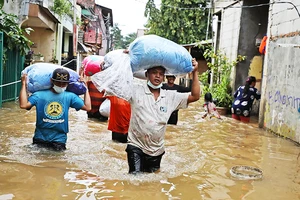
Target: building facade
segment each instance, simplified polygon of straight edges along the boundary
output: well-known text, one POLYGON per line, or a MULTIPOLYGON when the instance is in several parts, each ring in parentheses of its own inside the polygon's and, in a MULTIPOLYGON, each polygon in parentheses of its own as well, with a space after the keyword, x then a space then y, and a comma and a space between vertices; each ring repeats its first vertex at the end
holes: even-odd
POLYGON ((10 1, 4 4, 3 10, 8 13, 14 14, 18 16, 20 26, 23 28, 30 28, 33 30, 29 35, 25 35, 33 42, 31 49, 34 53, 35 56, 31 60, 31 62, 24 62, 31 64, 37 62, 45 62, 54 63, 68 67, 74 70, 77 70, 83 57, 92 54, 103 55, 108 51, 110 44, 109 35, 109 27, 113 25, 112 18, 112 10, 95 4, 95 0, 70 0, 58 1, 68 4, 71 9, 60 15, 54 10, 55 0, 30 0, 26 1, 20 0, 10 1))
POLYGON ((237 55, 247 56, 246 60, 238 64, 232 72, 232 85, 234 90, 239 86, 244 84, 247 76, 255 76, 258 81, 256 87, 262 92, 262 98, 254 106, 254 114, 259 115, 259 125, 275 133, 293 140, 300 143, 300 123, 299 119, 300 111, 300 106, 299 102, 300 90, 297 86, 300 83, 298 77, 300 70, 299 64, 300 60, 299 44, 300 40, 300 34, 299 30, 300 24, 300 2, 296 0, 292 0, 288 2, 280 2, 272 0, 254 0, 234 1, 214 0, 213 3, 214 11, 213 22, 214 40, 215 48, 224 51, 231 60, 235 59, 237 55), (259 51, 259 47, 264 36, 268 37, 266 48, 266 53, 262 55, 259 51))

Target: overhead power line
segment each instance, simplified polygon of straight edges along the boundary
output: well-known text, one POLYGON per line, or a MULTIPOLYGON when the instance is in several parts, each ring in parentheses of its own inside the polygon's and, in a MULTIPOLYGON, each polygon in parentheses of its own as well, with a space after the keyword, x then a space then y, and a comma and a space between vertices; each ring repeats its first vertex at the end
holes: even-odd
MULTIPOLYGON (((289 4, 293 6, 293 9, 295 9, 299 17, 300 17, 300 13, 296 5, 293 3, 289 1, 283 1, 279 2, 265 3, 253 5, 247 6, 242 6, 230 5, 226 7, 220 7, 222 6, 213 7, 219 9, 242 8, 250 8, 261 7, 276 4, 289 4)), ((176 9, 181 10, 202 10, 209 9, 213 8, 211 6, 207 6, 203 7, 201 6, 203 5, 199 4, 199 7, 178 7, 176 6, 168 5, 161 3, 160 6, 163 7, 167 7, 176 9)), ((134 0, 137 2, 144 3, 139 0, 134 0)))

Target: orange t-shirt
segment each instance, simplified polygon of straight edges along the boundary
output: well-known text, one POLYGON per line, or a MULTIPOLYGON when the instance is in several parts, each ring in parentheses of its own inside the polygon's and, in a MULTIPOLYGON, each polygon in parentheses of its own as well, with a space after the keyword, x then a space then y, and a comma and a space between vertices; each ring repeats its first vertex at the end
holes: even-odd
POLYGON ((110 130, 113 132, 121 133, 126 134, 128 133, 129 123, 130 122, 131 110, 130 104, 125 100, 124 99, 113 96, 109 96, 106 98, 109 98, 110 102, 110 113, 108 125, 108 130, 110 130))
POLYGON ((88 88, 91 100, 91 110, 87 113, 95 113, 99 112, 99 108, 102 103, 106 98, 102 96, 104 96, 104 92, 99 92, 99 91, 94 84, 90 81, 88 81, 87 84, 87 88, 88 88))

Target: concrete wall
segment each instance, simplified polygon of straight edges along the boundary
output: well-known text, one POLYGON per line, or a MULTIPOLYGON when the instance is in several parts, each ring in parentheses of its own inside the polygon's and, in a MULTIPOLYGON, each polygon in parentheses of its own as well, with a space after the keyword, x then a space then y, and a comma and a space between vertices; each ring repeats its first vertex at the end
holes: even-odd
POLYGON ((18 2, 20 1, 16 1, 15 3, 6 2, 6 0, 4 2, 4 6, 2 7, 2 11, 3 9, 6 13, 13 14, 14 14, 18 16, 19 10, 20 10, 21 2, 23 1, 18 2))
POLYGON ((236 3, 236 1, 234 0, 214 0, 214 7, 215 5, 214 11, 217 12, 221 11, 223 7, 224 8, 227 7, 232 4, 236 3))
MULTIPOLYGON (((270 6, 268 34, 269 38, 264 65, 265 65, 263 76, 263 88, 260 118, 264 119, 263 124, 266 128, 278 134, 291 139, 297 142, 300 142, 300 94, 300 41, 300 14, 293 8, 291 4, 280 3, 275 3, 270 6)), ((291 2, 297 6, 298 10, 300 10, 300 0, 291 0, 291 2)))
POLYGON ((45 62, 49 62, 52 58, 53 54, 53 48, 55 48, 56 34, 56 33, 51 30, 43 28, 39 28, 33 27, 34 31, 31 32, 29 36, 28 34, 27 37, 32 41, 34 41, 34 46, 33 44, 32 49, 36 55, 39 52, 44 55, 45 62))
POLYGON ((220 39, 219 49, 224 52, 229 59, 229 60, 233 60, 236 58, 237 54, 239 34, 240 28, 241 8, 231 8, 229 9, 224 9, 222 13, 222 15, 220 39))
MULTIPOLYGON (((262 62, 256 62, 259 58, 261 61, 261 57, 258 48, 257 42, 261 40, 265 36, 267 32, 268 22, 268 18, 269 6, 262 6, 247 8, 247 6, 254 6, 260 4, 265 4, 269 3, 269 0, 245 0, 243 3, 244 8, 243 9, 241 17, 241 25, 239 41, 238 55, 246 56, 246 60, 238 64, 236 68, 236 78, 234 88, 235 91, 240 85, 244 85, 246 78, 250 75, 254 75, 259 83, 261 79, 261 74, 256 73, 252 74, 249 73, 251 69, 257 71, 262 71, 262 62)), ((259 90, 261 88, 256 86, 259 90)))
POLYGON ((105 22, 102 15, 102 11, 100 7, 98 7, 99 11, 100 25, 100 31, 102 34, 102 42, 101 47, 102 47, 99 51, 99 55, 102 56, 103 56, 107 53, 109 46, 108 48, 109 42, 110 38, 108 38, 107 32, 107 28, 105 24, 105 22))
MULTIPOLYGON (((220 43, 215 45, 229 58, 229 61, 232 61, 236 59, 237 55, 239 42, 240 28, 241 13, 242 9, 240 8, 230 8, 222 10, 221 17, 221 21, 220 25, 221 25, 219 36, 219 39, 216 40, 220 43)), ((231 74, 232 84, 235 82, 235 76, 236 70, 234 67, 231 74)), ((233 84, 232 87, 233 89, 233 84)))

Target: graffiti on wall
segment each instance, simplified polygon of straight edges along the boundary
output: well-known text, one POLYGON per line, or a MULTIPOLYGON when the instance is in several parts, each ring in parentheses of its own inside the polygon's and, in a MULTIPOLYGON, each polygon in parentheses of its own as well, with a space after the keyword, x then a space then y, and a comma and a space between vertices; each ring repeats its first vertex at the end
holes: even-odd
MULTIPOLYGON (((266 104, 265 114, 264 123, 265 127, 266 127, 273 132, 282 136, 285 137, 293 139, 296 137, 296 127, 292 127, 287 125, 287 123, 285 123, 285 121, 283 113, 275 109, 273 109, 271 110, 270 106, 270 102, 266 104)), ((286 104, 283 104, 279 102, 280 104, 286 106, 286 104)), ((271 102, 274 103, 274 101, 271 102)))
POLYGON ((276 103, 280 105, 288 107, 288 106, 292 108, 297 110, 298 111, 300 107, 299 105, 300 101, 300 98, 299 98, 295 96, 285 94, 281 93, 279 90, 275 92, 271 91, 268 94, 268 102, 271 104, 276 103))

